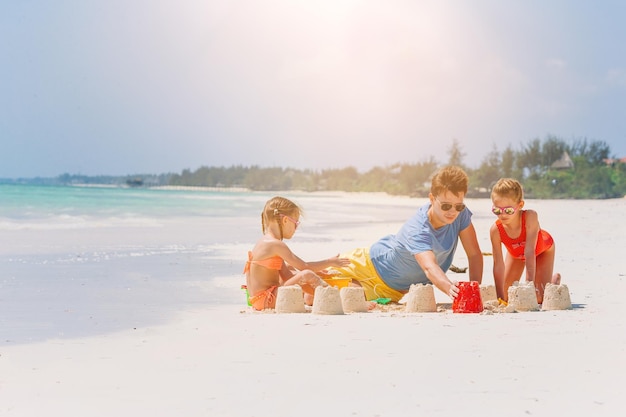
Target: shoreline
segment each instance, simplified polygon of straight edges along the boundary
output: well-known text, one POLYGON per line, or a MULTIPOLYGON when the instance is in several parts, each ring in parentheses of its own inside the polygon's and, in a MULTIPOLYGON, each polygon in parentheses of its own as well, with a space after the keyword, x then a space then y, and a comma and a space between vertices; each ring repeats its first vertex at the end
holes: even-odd
MULTIPOLYGON (((0 185, 13 186, 30 186, 45 187, 52 186, 86 188, 101 188, 124 189, 147 190, 188 191, 220 192, 229 193, 246 193, 280 195, 284 194, 293 195, 324 195, 328 196, 355 195, 364 195, 379 196, 387 198, 423 199, 429 197, 404 194, 392 194, 382 191, 350 191, 328 190, 318 190, 310 191, 297 189, 289 190, 254 190, 244 187, 191 186, 173 185, 152 185, 132 186, 127 184, 85 183, 70 183, 48 184, 0 182, 0 185)), ((552 199, 546 198, 526 198, 527 201, 606 201, 626 199, 626 195, 620 197, 598 198, 593 199, 565 198, 552 199)), ((477 200, 490 198, 488 193, 482 193, 465 198, 477 200)))

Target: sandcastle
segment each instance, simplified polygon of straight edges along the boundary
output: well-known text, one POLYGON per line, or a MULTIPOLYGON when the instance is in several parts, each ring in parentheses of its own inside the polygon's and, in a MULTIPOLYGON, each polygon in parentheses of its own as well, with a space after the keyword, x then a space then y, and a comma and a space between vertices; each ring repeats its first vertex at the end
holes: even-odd
POLYGON ((359 287, 345 287, 340 289, 340 295, 342 306, 344 312, 368 312, 368 306, 363 288, 359 287))
POLYGON ((302 289, 299 285, 292 285, 290 286, 282 286, 278 287, 277 295, 276 299, 275 312, 280 313, 302 313, 306 312, 304 304, 304 299, 302 289))
POLYGON ((483 286, 480 286, 480 291, 481 297, 483 304, 486 304, 490 302, 495 301, 497 302, 497 294, 496 289, 494 285, 487 285, 483 286))
POLYGON ((344 314, 339 289, 333 286, 322 287, 321 285, 315 288, 314 300, 312 309, 312 313, 316 314, 337 315, 344 314))
POLYGON ((412 284, 407 295, 407 300, 405 308, 405 312, 436 312, 437 308, 435 298, 433 287, 431 284, 412 284))
POLYGON ((547 283, 544 292, 544 296, 542 305, 541 310, 564 310, 571 309, 572 307, 570 295, 568 287, 564 284, 556 285, 549 283, 547 283))
POLYGON ((539 311, 539 306, 536 296, 536 290, 533 282, 528 282, 520 283, 516 281, 508 288, 508 304, 513 307, 517 311, 539 311))

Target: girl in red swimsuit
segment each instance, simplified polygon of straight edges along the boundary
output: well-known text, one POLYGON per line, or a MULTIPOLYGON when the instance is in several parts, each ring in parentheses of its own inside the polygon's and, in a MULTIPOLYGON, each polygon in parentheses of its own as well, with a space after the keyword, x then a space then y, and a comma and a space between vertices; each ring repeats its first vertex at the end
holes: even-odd
POLYGON ((274 197, 267 202, 261 215, 263 235, 250 252, 244 270, 246 277, 247 289, 250 295, 250 303, 254 309, 259 310, 274 308, 276 299, 277 287, 283 285, 300 285, 304 292, 304 298, 307 305, 312 305, 314 291, 317 286, 328 286, 316 273, 326 268, 347 266, 350 261, 346 258, 332 257, 328 259, 314 262, 306 262, 294 254, 283 240, 292 238, 298 226, 301 210, 294 202, 282 197, 274 197))
POLYGON ((493 204, 492 211, 498 218, 490 229, 490 234, 494 264, 493 268, 494 280, 498 298, 508 301, 508 289, 514 281, 518 282, 525 268, 526 272, 526 281, 534 282, 537 294, 538 303, 542 303, 546 283, 559 284, 562 276, 558 273, 553 274, 555 254, 555 246, 551 235, 540 228, 537 211, 531 210, 522 210, 524 203, 522 185, 516 180, 508 178, 502 178, 494 185, 491 195, 493 204), (505 260, 503 259, 502 244, 508 252, 505 260))

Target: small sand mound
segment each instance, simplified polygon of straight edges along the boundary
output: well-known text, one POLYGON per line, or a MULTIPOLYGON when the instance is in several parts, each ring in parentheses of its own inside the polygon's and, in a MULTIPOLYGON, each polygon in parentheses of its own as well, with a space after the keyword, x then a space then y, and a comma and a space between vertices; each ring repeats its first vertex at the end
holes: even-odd
POLYGON ((344 312, 368 312, 368 306, 363 288, 359 287, 345 287, 340 289, 340 295, 342 306, 344 312))
POLYGON ((437 312, 437 307, 433 287, 431 284, 414 284, 410 286, 409 292, 407 295, 407 300, 405 310, 407 312, 437 312))
POLYGON ((330 286, 325 287, 319 286, 315 290, 313 306, 312 307, 312 313, 316 314, 337 315, 344 314, 342 303, 338 287, 330 286))
POLYGON ((566 310, 572 308, 571 300, 569 290, 567 286, 563 284, 555 285, 548 283, 545 288, 544 293, 544 297, 541 310, 566 310))
POLYGON ((515 313, 515 310, 513 306, 506 303, 501 303, 497 300, 489 300, 484 303, 484 309, 483 314, 504 313, 515 313))
POLYGON ((302 290, 299 285, 293 285, 291 286, 282 286, 278 287, 275 309, 276 313, 302 313, 306 312, 304 304, 304 299, 302 290))
POLYGON ((497 303, 497 294, 496 289, 494 285, 487 285, 483 286, 480 286, 480 291, 481 297, 483 304, 485 304, 491 301, 496 301, 497 303))
POLYGON ((536 296, 536 290, 533 282, 529 282, 519 283, 517 280, 508 290, 508 303, 517 311, 538 311, 539 307, 536 296))

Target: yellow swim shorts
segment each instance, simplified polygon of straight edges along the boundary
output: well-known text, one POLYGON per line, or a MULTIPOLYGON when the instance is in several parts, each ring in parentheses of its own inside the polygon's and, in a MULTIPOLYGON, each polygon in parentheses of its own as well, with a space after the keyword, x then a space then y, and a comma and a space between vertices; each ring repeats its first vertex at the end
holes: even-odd
POLYGON ((378 298, 389 298, 396 303, 402 298, 404 294, 387 286, 379 276, 369 256, 369 248, 358 248, 351 252, 342 254, 339 256, 350 259, 351 265, 344 267, 334 267, 331 269, 340 273, 339 277, 351 278, 361 284, 364 289, 367 300, 374 300, 378 298))

